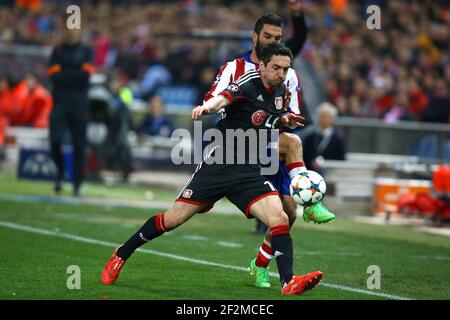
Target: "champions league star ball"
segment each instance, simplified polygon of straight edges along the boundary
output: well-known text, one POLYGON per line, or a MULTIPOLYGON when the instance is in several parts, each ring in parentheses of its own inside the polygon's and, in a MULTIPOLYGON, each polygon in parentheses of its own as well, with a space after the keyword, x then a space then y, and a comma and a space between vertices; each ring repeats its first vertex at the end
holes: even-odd
POLYGON ((315 171, 307 170, 308 171, 299 174, 294 177, 291 181, 290 188, 290 192, 296 203, 303 206, 308 206, 316 203, 320 201, 324 198, 326 190, 326 184, 322 176, 315 171))

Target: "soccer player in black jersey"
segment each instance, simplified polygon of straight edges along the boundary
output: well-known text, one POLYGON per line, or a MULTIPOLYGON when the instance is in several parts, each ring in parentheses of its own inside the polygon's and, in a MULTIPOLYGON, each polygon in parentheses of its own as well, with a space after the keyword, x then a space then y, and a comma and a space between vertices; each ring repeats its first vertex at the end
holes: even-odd
MULTIPOLYGON (((125 262, 136 249, 147 242, 184 223, 197 213, 209 211, 220 198, 226 197, 240 209, 248 218, 253 217, 260 219, 269 227, 272 237, 272 247, 275 253, 280 278, 282 294, 300 294, 307 290, 311 289, 319 283, 323 274, 319 271, 295 277, 293 270, 293 248, 288 217, 284 211, 277 191, 265 177, 261 175, 260 160, 258 156, 255 163, 251 163, 248 154, 251 150, 246 148, 245 163, 229 163, 228 155, 235 153, 235 144, 231 148, 227 139, 222 139, 222 143, 218 143, 214 152, 221 150, 227 161, 222 164, 201 162, 173 205, 165 212, 152 217, 127 241, 115 249, 112 256, 105 266, 102 273, 102 284, 111 284, 115 282, 125 262)), ((291 126, 300 122, 301 116, 285 112, 284 103, 285 87, 283 83, 292 61, 292 52, 282 44, 274 43, 263 48, 259 71, 251 71, 245 74, 217 96, 192 110, 192 118, 196 121, 201 115, 215 113, 221 108, 225 108, 226 116, 216 124, 219 131, 226 134, 234 130, 256 130, 258 134, 283 126, 291 126)), ((234 154, 231 160, 237 160, 234 154)))

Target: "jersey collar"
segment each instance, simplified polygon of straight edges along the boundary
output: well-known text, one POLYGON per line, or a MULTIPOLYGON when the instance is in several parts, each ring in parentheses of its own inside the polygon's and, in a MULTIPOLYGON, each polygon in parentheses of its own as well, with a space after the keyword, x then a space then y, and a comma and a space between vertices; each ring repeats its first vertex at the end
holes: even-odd
POLYGON ((257 64, 252 61, 251 62, 250 56, 252 51, 251 50, 247 52, 243 57, 244 61, 247 62, 254 64, 257 68, 258 66, 258 64, 257 64))
POLYGON ((264 86, 263 84, 263 88, 265 92, 272 94, 274 92, 275 88, 276 87, 272 87, 268 88, 264 87, 264 86))

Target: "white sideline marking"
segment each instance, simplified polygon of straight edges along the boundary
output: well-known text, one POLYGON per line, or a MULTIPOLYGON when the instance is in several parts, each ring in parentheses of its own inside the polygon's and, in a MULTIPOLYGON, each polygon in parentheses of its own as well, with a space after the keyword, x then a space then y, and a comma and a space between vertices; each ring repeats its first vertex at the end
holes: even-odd
MULTIPOLYGON (((236 243, 225 241, 216 241, 213 243, 224 247, 235 248, 242 247, 242 245, 238 243, 236 243)), ((195 241, 208 241, 208 238, 203 236, 193 235, 183 235, 182 238, 185 239, 195 241)))
POLYGON ((234 248, 242 247, 242 244, 236 243, 225 241, 216 241, 215 243, 220 246, 234 248))
MULTIPOLYGON (((23 225, 22 225, 0 220, 0 226, 12 229, 44 235, 59 237, 81 242, 100 245, 114 248, 118 245, 115 243, 89 238, 71 234, 64 233, 23 225)), ((139 248, 137 251, 149 254, 152 254, 177 260, 185 261, 198 264, 218 267, 240 271, 248 272, 247 268, 230 265, 228 265, 202 260, 186 257, 168 253, 160 252, 152 250, 139 248)), ((322 286, 339 290, 353 292, 373 296, 396 300, 410 300, 410 298, 360 289, 340 285, 321 282, 322 286)), ((271 271, 270 276, 278 278, 278 274, 271 271)))
POLYGON ((208 239, 207 237, 195 235, 184 235, 181 237, 188 240, 197 241, 207 241, 208 239))
POLYGON ((415 258, 424 259, 428 259, 441 260, 445 261, 446 260, 450 260, 450 257, 448 256, 415 256, 415 258))

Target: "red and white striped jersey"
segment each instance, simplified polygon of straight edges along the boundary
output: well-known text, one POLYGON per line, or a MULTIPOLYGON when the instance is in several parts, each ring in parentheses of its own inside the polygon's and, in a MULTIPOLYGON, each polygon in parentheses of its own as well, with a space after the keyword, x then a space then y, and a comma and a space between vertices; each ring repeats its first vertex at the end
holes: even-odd
MULTIPOLYGON (((228 85, 238 79, 242 75, 248 71, 258 69, 258 65, 254 63, 250 60, 250 51, 247 54, 232 61, 225 63, 220 69, 215 80, 210 89, 206 94, 204 98, 204 102, 216 96, 228 87, 228 85)), ((300 114, 301 102, 301 95, 300 78, 295 70, 291 68, 289 68, 284 84, 286 85, 286 89, 290 92, 290 100, 289 107, 290 111, 296 114, 300 114)))

